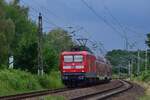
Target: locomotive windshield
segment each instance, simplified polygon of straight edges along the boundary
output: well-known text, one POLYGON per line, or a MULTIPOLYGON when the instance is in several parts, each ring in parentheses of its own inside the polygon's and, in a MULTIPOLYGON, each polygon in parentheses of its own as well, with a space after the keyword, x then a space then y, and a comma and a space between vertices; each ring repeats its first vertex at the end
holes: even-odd
POLYGON ((64 56, 64 62, 73 62, 73 56, 69 55, 65 55, 67 56, 64 56))
POLYGON ((75 55, 74 58, 74 62, 82 62, 83 60, 83 56, 81 55, 75 55))
POLYGON ((64 58, 64 62, 82 62, 83 60, 83 56, 81 55, 65 55, 64 58))

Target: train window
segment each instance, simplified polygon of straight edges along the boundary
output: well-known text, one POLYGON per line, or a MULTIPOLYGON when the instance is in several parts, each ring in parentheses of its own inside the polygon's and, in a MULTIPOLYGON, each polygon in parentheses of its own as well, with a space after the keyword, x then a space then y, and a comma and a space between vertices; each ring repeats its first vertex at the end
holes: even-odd
POLYGON ((73 62, 73 56, 69 55, 65 55, 64 58, 64 62, 73 62))
POLYGON ((82 62, 83 60, 83 56, 81 55, 74 55, 74 62, 82 62))

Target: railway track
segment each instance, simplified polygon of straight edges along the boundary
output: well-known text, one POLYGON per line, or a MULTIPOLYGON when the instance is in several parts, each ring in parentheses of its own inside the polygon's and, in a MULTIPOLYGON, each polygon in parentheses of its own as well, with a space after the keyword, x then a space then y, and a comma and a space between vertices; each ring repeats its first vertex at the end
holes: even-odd
POLYGON ((112 96, 126 91, 130 89, 131 87, 132 89, 132 84, 126 81, 120 80, 122 83, 121 85, 117 86, 107 90, 97 92, 92 94, 86 95, 71 99, 72 100, 102 100, 108 98, 112 96))
POLYGON ((58 95, 60 96, 61 95, 65 97, 67 98, 65 99, 78 100, 85 100, 83 99, 90 100, 94 100, 107 98, 114 95, 125 91, 131 88, 132 86, 132 84, 128 82, 121 80, 114 80, 116 81, 111 81, 111 82, 106 84, 102 84, 94 86, 79 88, 72 88, 68 89, 68 88, 55 89, 51 90, 47 90, 32 92, 19 94, 15 95, 5 96, 0 97, 0 100, 18 100, 37 97, 51 95, 57 96, 58 95))
POLYGON ((57 89, 45 90, 32 92, 24 93, 13 95, 6 96, 2 96, 1 95, 0 100, 22 100, 23 99, 37 97, 42 96, 55 93, 67 91, 72 89, 64 88, 59 88, 61 89, 57 89))

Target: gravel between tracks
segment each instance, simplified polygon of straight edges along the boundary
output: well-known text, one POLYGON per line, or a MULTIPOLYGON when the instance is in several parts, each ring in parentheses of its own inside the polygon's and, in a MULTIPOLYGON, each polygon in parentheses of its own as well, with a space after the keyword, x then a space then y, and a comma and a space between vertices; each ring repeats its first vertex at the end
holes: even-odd
POLYGON ((95 86, 83 88, 80 88, 69 91, 62 92, 54 94, 52 95, 57 96, 59 95, 60 97, 60 95, 65 97, 67 99, 71 99, 86 95, 96 93, 94 92, 101 91, 108 90, 108 89, 118 86, 122 84, 120 81, 116 80, 112 81, 106 84, 102 84, 95 86))
POLYGON ((144 88, 137 84, 133 83, 133 88, 130 89, 124 92, 113 96, 107 99, 104 100, 139 100, 139 97, 143 95, 144 95, 144 88))
MULTIPOLYGON (((121 85, 121 82, 117 80, 114 80, 106 84, 102 84, 95 86, 80 88, 79 88, 72 90, 67 91, 53 94, 53 96, 60 96, 60 95, 65 97, 66 99, 67 100, 75 98, 86 95, 94 93, 98 91, 102 91, 107 90, 114 87, 121 85)), ((106 99, 103 100, 139 100, 139 97, 143 95, 144 93, 144 89, 140 86, 134 83, 133 84, 133 88, 130 89, 122 93, 118 94, 115 95, 106 99)), ((40 100, 39 98, 37 99, 38 98, 34 99, 36 98, 32 99, 34 98, 30 99, 25 99, 28 100, 40 100)))

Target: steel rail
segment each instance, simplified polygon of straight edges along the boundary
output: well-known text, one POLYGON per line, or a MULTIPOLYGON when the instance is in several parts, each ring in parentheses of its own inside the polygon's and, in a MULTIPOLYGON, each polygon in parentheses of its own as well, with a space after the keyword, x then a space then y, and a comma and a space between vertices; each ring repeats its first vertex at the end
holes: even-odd
POLYGON ((119 80, 123 83, 122 84, 116 87, 114 87, 110 89, 105 90, 91 94, 79 97, 71 99, 72 100, 100 100, 105 99, 112 96, 126 91, 130 89, 131 87, 132 89, 132 84, 129 82, 123 80, 119 80))
POLYGON ((55 93, 67 91, 72 89, 65 88, 61 88, 59 89, 53 89, 47 90, 37 91, 25 93, 18 94, 5 96, 1 96, 0 99, 1 100, 18 100, 23 99, 36 97, 46 95, 55 93))

